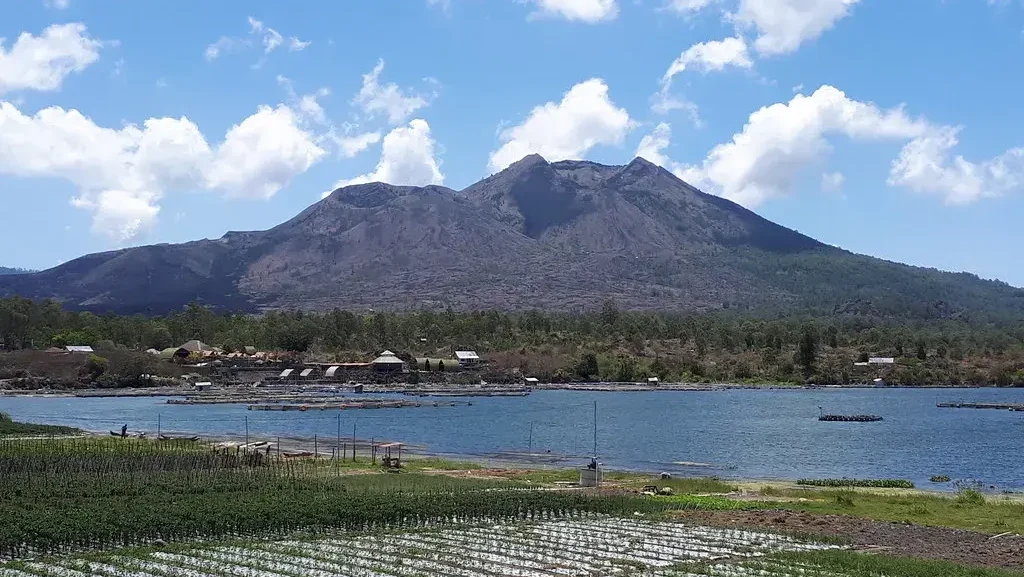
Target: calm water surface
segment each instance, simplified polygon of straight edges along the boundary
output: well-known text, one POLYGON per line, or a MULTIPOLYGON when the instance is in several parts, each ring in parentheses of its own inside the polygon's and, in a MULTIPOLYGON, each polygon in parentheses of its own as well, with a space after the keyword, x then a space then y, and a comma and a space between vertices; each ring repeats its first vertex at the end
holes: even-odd
MULTIPOLYGON (((597 443, 601 461, 611 468, 763 479, 794 479, 804 477, 908 478, 923 487, 932 487, 928 477, 942 473, 956 479, 973 479, 1004 489, 1024 489, 1024 412, 936 408, 938 401, 1005 402, 1024 403, 1024 389, 831 389, 823 390, 739 390, 708 392, 599 392, 537 391, 527 397, 472 399, 472 406, 340 411, 342 436, 350 437, 354 423, 358 437, 397 440, 421 445, 433 453, 485 457, 508 452, 527 452, 532 422, 532 452, 564 458, 558 464, 579 465, 593 449, 593 401, 598 403, 597 443), (826 412, 878 414, 886 420, 875 423, 823 423, 816 420, 821 406, 826 412)), ((157 430, 158 415, 163 430, 215 435, 244 435, 246 424, 252 437, 337 437, 339 411, 279 412, 248 411, 244 405, 168 405, 163 398, 62 398, 0 397, 0 409, 16 418, 70 425, 97 431, 117 429, 126 422, 131 430, 157 430)))

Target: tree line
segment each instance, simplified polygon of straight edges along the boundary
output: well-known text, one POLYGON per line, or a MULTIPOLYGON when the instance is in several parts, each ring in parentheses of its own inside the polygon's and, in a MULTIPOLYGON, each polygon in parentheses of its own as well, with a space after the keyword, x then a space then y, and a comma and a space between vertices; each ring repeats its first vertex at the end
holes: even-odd
POLYGON ((196 303, 166 316, 126 316, 65 310, 57 303, 12 297, 0 299, 0 345, 7 350, 85 345, 143 350, 168 348, 195 339, 233 351, 251 345, 259 349, 312 353, 377 352, 386 349, 425 353, 469 348, 481 352, 547 350, 571 351, 577 362, 585 374, 594 364, 586 354, 639 358, 652 356, 650 343, 658 341, 695 359, 756 355, 758 365, 793 368, 793 374, 813 375, 830 352, 840 351, 856 360, 878 355, 920 360, 943 359, 953 362, 976 357, 1013 362, 1024 355, 1024 323, 969 323, 960 319, 912 320, 858 315, 758 316, 748 311, 684 312, 643 312, 622 310, 610 299, 598 311, 574 313, 536 311, 514 312, 486 311, 465 312, 428 310, 405 312, 356 313, 338 309, 324 312, 274 311, 259 315, 219 313, 196 303))

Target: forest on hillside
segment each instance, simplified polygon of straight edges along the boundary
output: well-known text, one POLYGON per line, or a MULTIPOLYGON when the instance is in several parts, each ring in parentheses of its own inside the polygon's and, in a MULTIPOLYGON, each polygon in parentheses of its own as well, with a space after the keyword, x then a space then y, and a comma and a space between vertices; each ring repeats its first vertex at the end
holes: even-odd
POLYGON ((327 360, 361 360, 386 348, 407 356, 449 354, 456 349, 473 349, 490 358, 493 367, 518 370, 557 380, 633 380, 650 375, 673 380, 845 384, 881 377, 898 384, 979 384, 1024 385, 1024 323, 977 323, 949 320, 915 321, 858 315, 760 317, 738 312, 690 313, 652 313, 620 310, 612 299, 594 313, 503 312, 493 311, 463 312, 355 313, 338 309, 323 313, 271 312, 261 315, 219 314, 195 303, 179 312, 159 317, 104 315, 63 310, 57 302, 37 302, 15 297, 0 300, 0 345, 7 350, 88 344, 100 350, 166 348, 195 338, 230 352, 251 345, 263 350, 289 351, 327 360), (871 356, 893 356, 899 363, 881 373, 865 372, 853 364, 871 356))

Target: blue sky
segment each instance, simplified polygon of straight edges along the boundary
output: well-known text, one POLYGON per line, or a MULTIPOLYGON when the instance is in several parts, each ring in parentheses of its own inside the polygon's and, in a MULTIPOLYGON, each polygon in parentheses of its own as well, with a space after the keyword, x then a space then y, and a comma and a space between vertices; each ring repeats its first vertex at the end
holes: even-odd
POLYGON ((5 197, 0 264, 44 269, 88 252, 138 244, 215 238, 230 230, 264 229, 287 219, 339 184, 379 179, 398 184, 442 183, 458 190, 530 152, 623 165, 639 153, 702 188, 746 205, 767 218, 846 249, 909 263, 970 272, 1024 286, 1019 227, 1024 209, 1024 2, 1011 0, 420 0, 320 2, 174 2, 26 0, 5 6, 0 33, 0 193, 5 197))

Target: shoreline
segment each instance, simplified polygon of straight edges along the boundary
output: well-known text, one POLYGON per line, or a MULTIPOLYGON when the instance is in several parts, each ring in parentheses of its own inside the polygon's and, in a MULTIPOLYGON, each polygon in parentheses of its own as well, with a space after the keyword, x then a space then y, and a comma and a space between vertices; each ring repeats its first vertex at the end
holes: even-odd
MULTIPOLYGON (((442 466, 436 469, 424 469, 437 474, 485 474, 490 471, 529 473, 536 472, 567 473, 582 470, 589 461, 590 456, 506 451, 483 455, 465 454, 430 450, 424 445, 399 441, 402 445, 402 456, 411 460, 437 460, 442 466), (575 467, 565 461, 579 461, 575 467), (448 468, 443 465, 459 465, 455 468, 448 468)), ((843 490, 893 496, 908 495, 934 496, 948 498, 955 494, 956 488, 952 482, 947 489, 929 487, 897 488, 863 487, 828 487, 797 484, 799 479, 785 478, 754 478, 717 475, 672 475, 672 479, 714 479, 737 486, 739 498, 751 498, 765 489, 813 492, 843 490)), ((336 438, 325 438, 322 445, 312 437, 251 435, 213 435, 193 431, 167 430, 160 433, 182 438, 199 437, 198 441, 216 450, 236 448, 243 449, 248 445, 259 445, 259 450, 264 450, 269 443, 272 453, 310 453, 305 458, 315 456, 328 460, 334 459, 336 438)), ((652 479, 658 478, 664 471, 623 468, 602 468, 606 475, 652 479)), ((356 437, 357 456, 363 464, 371 457, 371 443, 377 446, 397 442, 389 439, 368 439, 356 437)), ((982 488, 985 495, 1000 497, 1008 501, 1024 503, 1024 487, 1019 489, 1007 488, 996 490, 982 488)), ((67 437, 114 437, 106 431, 80 429, 84 434, 67 437)), ((138 438, 131 434, 145 433, 144 440, 157 441, 156 431, 130 431, 129 438, 138 438)), ((341 441, 346 451, 350 451, 352 437, 342 437, 341 441)), ((694 466, 706 465, 699 463, 687 463, 694 466)))
MULTIPOLYGON (((527 389, 526 395, 535 391, 562 391, 619 393, 642 392, 722 392, 740 390, 763 391, 817 391, 842 390, 952 390, 1012 389, 1021 387, 990 385, 960 385, 950 386, 928 385, 890 385, 880 386, 867 384, 818 386, 814 385, 793 385, 774 383, 757 384, 705 383, 676 383, 654 386, 626 383, 559 383, 536 385, 527 389)), ((59 390, 45 390, 0 389, 0 397, 105 398, 140 397, 182 397, 198 395, 199 391, 181 386, 169 387, 104 389, 94 388, 59 390)), ((419 391, 413 387, 396 386, 367 386, 362 393, 344 393, 349 395, 398 394, 428 398, 448 397, 454 392, 465 398, 507 396, 463 386, 454 386, 444 390, 419 391)), ((221 392, 245 391, 247 387, 230 386, 214 389, 221 392)), ((295 388, 294 384, 281 383, 295 388)), ((312 384, 299 386, 317 386, 312 384)))

